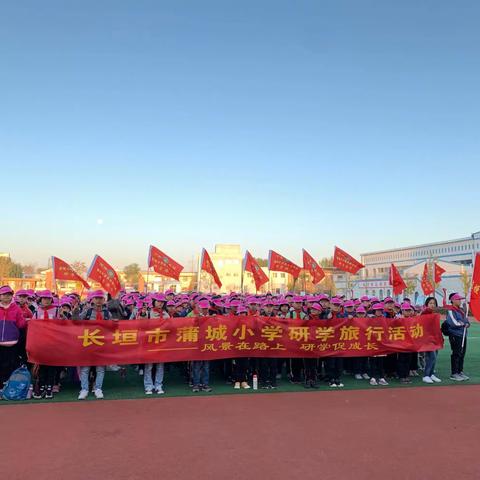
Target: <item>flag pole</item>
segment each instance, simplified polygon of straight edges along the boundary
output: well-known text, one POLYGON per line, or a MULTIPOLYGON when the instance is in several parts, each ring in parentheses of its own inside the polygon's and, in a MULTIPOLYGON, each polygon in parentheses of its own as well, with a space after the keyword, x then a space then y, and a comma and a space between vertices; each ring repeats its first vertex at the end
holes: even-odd
POLYGON ((198 258, 197 275, 197 292, 200 293, 200 289, 201 271, 201 256, 200 254, 198 258))
POLYGON ((150 266, 148 266, 147 270, 146 283, 144 289, 144 293, 148 293, 148 286, 149 278, 150 266))

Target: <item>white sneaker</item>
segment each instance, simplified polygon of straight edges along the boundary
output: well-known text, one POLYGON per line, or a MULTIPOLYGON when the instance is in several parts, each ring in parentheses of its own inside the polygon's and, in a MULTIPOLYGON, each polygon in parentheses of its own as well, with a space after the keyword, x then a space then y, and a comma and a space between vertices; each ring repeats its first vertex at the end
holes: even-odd
POLYGON ((458 375, 461 375, 459 376, 463 378, 462 379, 466 381, 467 380, 469 380, 469 377, 462 372, 458 375))
POLYGON ((433 384, 434 382, 432 378, 428 376, 424 376, 422 379, 422 380, 424 383, 433 384))
POLYGON ((365 372, 362 376, 362 378, 366 380, 370 380, 370 376, 366 373, 365 372))
POLYGON ((378 382, 379 385, 386 386, 390 384, 384 379, 384 378, 380 378, 378 382))
POLYGON ((117 365, 110 365, 106 367, 106 370, 109 371, 116 372, 122 369, 121 368, 121 367, 117 365))
POLYGON ((371 378, 369 383, 371 384, 369 385, 375 386, 379 385, 378 384, 375 378, 371 378))
POLYGON ((450 379, 456 381, 462 381, 464 380, 462 376, 458 374, 454 374, 450 376, 450 379))
POLYGON ((242 388, 245 389, 249 389, 251 388, 249 384, 246 382, 242 382, 241 385, 242 388))
POLYGON ((145 394, 148 395, 152 395, 153 394, 152 390, 145 390, 145 394))
POLYGON ((96 398, 98 399, 102 399, 104 398, 103 391, 100 389, 95 389, 94 393, 96 398))
POLYGON ((78 399, 79 400, 83 400, 87 398, 88 396, 88 392, 89 394, 88 390, 84 390, 82 389, 79 394, 78 399))
POLYGON ((441 383, 442 381, 442 380, 438 378, 438 377, 433 374, 429 377, 436 383, 441 383))
POLYGON ((162 387, 160 387, 156 389, 157 394, 159 394, 160 395, 165 393, 162 387))
POLYGON ((144 370, 143 369, 139 369, 138 374, 141 376, 145 375, 144 374, 144 370))
POLYGON ((235 382, 234 387, 234 389, 240 389, 240 382, 235 382))
POLYGON ((358 380, 362 380, 363 378, 361 374, 355 374, 355 379, 358 380))

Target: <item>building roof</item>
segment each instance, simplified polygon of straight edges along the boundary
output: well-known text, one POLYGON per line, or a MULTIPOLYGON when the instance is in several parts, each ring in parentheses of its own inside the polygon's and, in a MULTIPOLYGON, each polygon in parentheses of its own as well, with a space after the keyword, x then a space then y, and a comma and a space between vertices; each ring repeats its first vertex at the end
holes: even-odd
POLYGON ((451 243, 455 243, 465 241, 472 241, 472 236, 457 239, 442 241, 416 245, 412 246, 401 247, 384 250, 368 252, 359 254, 363 256, 388 253, 407 250, 411 249, 424 248, 432 247, 446 244, 451 243))

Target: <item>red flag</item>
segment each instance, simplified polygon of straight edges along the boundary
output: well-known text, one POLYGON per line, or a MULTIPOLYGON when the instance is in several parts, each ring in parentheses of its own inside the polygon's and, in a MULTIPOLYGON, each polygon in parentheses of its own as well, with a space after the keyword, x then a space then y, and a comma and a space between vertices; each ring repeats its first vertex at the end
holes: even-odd
POLYGON ((303 248, 303 268, 311 274, 312 278, 312 283, 315 284, 319 283, 326 276, 324 271, 309 253, 303 248))
POLYGON ((442 274, 446 272, 446 270, 441 267, 436 263, 434 263, 434 282, 436 283, 440 283, 442 274))
POLYGON ((336 246, 335 248, 334 255, 333 266, 343 271, 355 274, 362 268, 365 266, 359 262, 354 258, 340 248, 336 246))
POLYGON ((201 270, 203 270, 212 275, 215 282, 218 287, 220 288, 222 287, 222 283, 215 269, 212 261, 206 249, 202 249, 201 264, 201 270))
POLYGON ((470 305, 471 311, 476 320, 480 321, 480 253, 477 253, 476 255, 471 288, 470 305))
POLYGON ((427 263, 425 263, 421 284, 424 295, 429 295, 433 293, 434 292, 434 288, 428 276, 428 267, 427 263))
POLYGON ((97 282, 113 297, 115 297, 121 289, 120 281, 116 272, 103 258, 96 254, 87 273, 87 277, 97 282))
POLYGON ((69 264, 62 260, 57 257, 53 256, 52 258, 52 262, 53 276, 55 281, 60 280, 80 282, 88 290, 90 286, 69 264))
POLYGON ((148 258, 148 267, 152 269, 157 273, 164 276, 178 280, 181 272, 185 268, 170 257, 160 250, 154 246, 150 246, 148 258))
POLYGON ((394 295, 398 295, 402 293, 407 287, 407 286, 400 274, 396 266, 392 263, 391 265, 390 272, 389 283, 393 288, 393 293, 394 295))
POLYGON ((292 275, 294 279, 297 279, 301 271, 301 267, 298 266, 292 262, 281 255, 272 250, 269 251, 268 266, 269 270, 274 271, 279 271, 288 273, 292 275))
POLYGON ((259 290, 261 286, 269 281, 269 278, 258 264, 258 263, 250 253, 246 251, 244 263, 244 270, 250 272, 254 279, 256 290, 259 290))

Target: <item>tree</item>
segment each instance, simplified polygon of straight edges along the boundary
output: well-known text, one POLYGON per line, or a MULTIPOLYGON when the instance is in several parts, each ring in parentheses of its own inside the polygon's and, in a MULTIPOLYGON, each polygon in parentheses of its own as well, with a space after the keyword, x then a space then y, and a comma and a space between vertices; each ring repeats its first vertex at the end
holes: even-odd
POLYGON ((0 280, 6 277, 21 278, 23 277, 23 272, 21 264, 13 262, 10 257, 0 257, 0 280))
POLYGON ((138 285, 138 276, 140 272, 140 268, 138 264, 137 263, 133 263, 124 267, 123 271, 125 275, 126 281, 127 283, 132 284, 135 286, 138 285))
POLYGON ((87 267, 85 263, 85 262, 80 261, 76 260, 71 265, 71 266, 75 272, 79 274, 80 276, 84 276, 84 275, 87 271, 87 267))
POLYGON ((471 284, 471 278, 470 276, 465 269, 462 269, 461 274, 461 280, 463 288, 463 294, 467 297, 470 290, 471 284))
POLYGON ((325 257, 320 260, 320 265, 323 267, 333 267, 333 257, 325 257))
POLYGON ((411 278, 407 278, 405 282, 407 286, 405 290, 404 289, 404 294, 405 296, 409 296, 413 294, 415 292, 416 288, 416 283, 415 279, 411 278))
POLYGON ((268 265, 268 261, 267 259, 259 258, 260 257, 256 258, 255 259, 260 267, 267 267, 268 265))
POLYGON ((36 265, 34 264, 27 264, 22 266, 23 274, 26 275, 32 275, 36 273, 36 265))

